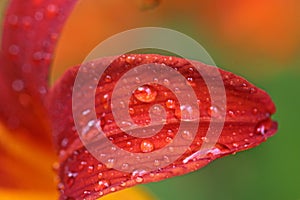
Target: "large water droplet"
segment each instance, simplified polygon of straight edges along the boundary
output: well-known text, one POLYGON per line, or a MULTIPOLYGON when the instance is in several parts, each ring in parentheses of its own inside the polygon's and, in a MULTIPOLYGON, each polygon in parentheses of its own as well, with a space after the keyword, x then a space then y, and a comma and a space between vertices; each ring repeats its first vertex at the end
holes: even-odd
POLYGON ((157 93, 156 91, 152 86, 146 85, 138 87, 134 92, 134 95, 139 101, 149 103, 149 102, 153 102, 156 99, 157 93))

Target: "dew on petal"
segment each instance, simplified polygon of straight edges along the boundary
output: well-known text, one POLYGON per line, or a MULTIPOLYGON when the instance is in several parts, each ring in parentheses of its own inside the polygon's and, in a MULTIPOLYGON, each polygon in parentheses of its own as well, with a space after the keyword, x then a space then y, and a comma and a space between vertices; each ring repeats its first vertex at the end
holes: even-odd
POLYGON ((19 80, 16 80, 12 82, 12 86, 13 90, 17 91, 18 92, 19 92, 24 89, 24 82, 23 81, 18 79, 19 80))
POLYGON ((11 55, 15 56, 19 54, 20 50, 19 46, 13 44, 13 45, 10 46, 8 50, 8 51, 11 55))
POLYGON ((168 99, 166 102, 166 107, 170 109, 174 109, 176 105, 174 100, 172 99, 168 99))
POLYGON ((147 103, 152 102, 156 99, 157 93, 157 92, 153 87, 148 85, 144 85, 139 87, 134 91, 134 95, 136 98, 137 99, 142 102, 146 102, 147 103))
POLYGON ((107 180, 99 180, 97 184, 94 189, 96 192, 103 190, 109 187, 110 186, 110 182, 107 180))
POLYGON ((153 151, 154 147, 154 144, 151 142, 147 140, 143 140, 141 143, 140 147, 141 151, 145 153, 153 151))
POLYGON ((49 4, 47 7, 47 16, 49 17, 53 17, 58 14, 58 10, 59 10, 57 6, 54 4, 49 4))

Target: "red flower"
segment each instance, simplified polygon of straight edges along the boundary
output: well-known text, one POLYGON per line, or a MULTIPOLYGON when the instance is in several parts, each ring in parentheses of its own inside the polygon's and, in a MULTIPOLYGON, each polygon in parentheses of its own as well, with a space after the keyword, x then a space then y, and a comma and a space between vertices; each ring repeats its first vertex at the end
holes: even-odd
MULTIPOLYGON (((225 97, 218 93, 219 89, 215 84, 216 98, 220 101, 226 97, 226 107, 216 107, 212 101, 210 90, 203 77, 196 70, 194 65, 198 66, 207 76, 213 79, 212 67, 200 63, 179 58, 151 54, 147 55, 137 54, 120 56, 111 63, 97 86, 95 100, 95 108, 98 121, 86 121, 82 118, 80 123, 87 127, 85 135, 94 137, 93 127, 100 126, 113 145, 133 154, 140 153, 145 154, 159 150, 172 143, 177 134, 181 134, 182 139, 166 154, 162 155, 163 160, 157 160, 153 163, 149 163, 146 159, 144 165, 157 166, 155 170, 146 171, 138 169, 129 172, 115 169, 116 155, 112 154, 110 160, 106 163, 101 162, 94 157, 79 137, 80 133, 76 130, 73 115, 86 104, 85 92, 81 93, 82 96, 74 96, 73 89, 75 79, 79 69, 78 67, 70 68, 54 86, 49 89, 48 80, 49 69, 53 54, 53 50, 65 19, 77 0, 62 1, 58 0, 50 1, 33 0, 29 2, 17 0, 10 2, 4 24, 1 58, 0 85, 2 100, 0 104, 0 118, 9 129, 23 133, 27 136, 41 142, 47 141, 52 134, 59 157, 59 165, 57 169, 60 180, 58 186, 60 193, 60 199, 95 199, 103 195, 142 183, 157 181, 190 172, 199 169, 217 158, 251 148, 258 145, 276 132, 278 124, 270 119, 271 115, 275 112, 275 107, 269 96, 263 91, 245 80, 231 73, 219 70, 226 92, 225 97), (150 124, 150 118, 148 112, 152 107, 158 104, 165 108, 166 118, 161 129, 156 135, 145 138, 134 137, 123 132, 118 126, 113 116, 110 98, 116 85, 123 74, 139 65, 152 63, 167 65, 174 69, 186 78, 186 84, 190 86, 196 94, 197 102, 188 112, 189 120, 184 120, 186 114, 177 96, 168 87, 157 84, 144 84, 130 97, 129 108, 129 113, 134 122, 140 126, 128 126, 133 130, 142 132, 141 126, 150 124), (223 128, 220 136, 212 148, 201 148, 212 143, 206 136, 207 131, 221 121, 213 121, 223 110, 226 114, 223 128), (185 149, 182 155, 168 164, 160 167, 160 163, 171 161, 172 157, 183 146, 185 149), (72 111, 72 94, 75 99, 82 98, 72 111), (185 147, 182 141, 192 138, 191 145, 185 147), (190 135, 190 131, 197 131, 194 138, 190 135), (189 127, 196 124, 197 129, 189 130, 189 127), (178 131, 182 124, 183 132, 178 131)), ((90 70, 96 70, 103 68, 109 58, 103 58, 92 62, 90 70)), ((172 77, 167 82, 182 84, 172 77)), ((90 83, 82 82, 82 88, 88 88, 90 83)), ((153 124, 146 130, 150 130, 161 124, 153 124)), ((97 151, 101 153, 103 146, 97 146, 97 151)), ((124 168, 130 168, 124 160, 124 168)), ((117 94, 120 96, 125 95, 124 91, 117 94)), ((137 77, 131 76, 131 81, 137 77)), ((142 72, 141 76, 148 76, 142 72)))

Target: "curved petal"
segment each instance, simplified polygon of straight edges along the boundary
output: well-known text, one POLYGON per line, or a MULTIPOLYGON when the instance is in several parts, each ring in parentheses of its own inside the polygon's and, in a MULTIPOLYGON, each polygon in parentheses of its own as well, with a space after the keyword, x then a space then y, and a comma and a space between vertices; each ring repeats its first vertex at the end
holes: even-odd
MULTIPOLYGON (((168 99, 175 97, 167 88, 157 85, 152 85, 156 92, 155 102, 141 99, 137 96, 131 98, 130 109, 135 111, 130 113, 134 122, 144 126, 149 118, 148 110, 154 103, 163 106, 166 110, 166 123, 159 133, 146 139, 150 141, 145 146, 142 138, 137 138, 124 133, 117 125, 112 114, 109 97, 110 97, 117 81, 125 72, 139 65, 153 63, 168 65, 182 74, 189 82, 195 92, 200 103, 200 124, 196 135, 192 143, 181 157, 167 166, 158 168, 150 172, 142 173, 131 173, 114 169, 112 165, 102 163, 90 154, 79 138, 74 125, 72 110, 72 92, 75 79, 78 71, 78 67, 72 68, 58 81, 49 95, 49 107, 53 124, 55 140, 60 158, 60 165, 58 172, 60 178, 59 189, 61 193, 61 198, 79 198, 94 199, 103 195, 142 183, 157 181, 197 170, 217 158, 251 148, 258 145, 276 132, 278 124, 269 118, 275 111, 275 107, 268 94, 241 78, 231 73, 219 70, 223 80, 226 92, 227 103, 225 124, 220 137, 212 149, 208 149, 201 157, 200 147, 210 142, 205 138, 211 119, 211 112, 217 112, 215 108, 211 109, 210 96, 203 78, 193 68, 189 61, 179 58, 156 55, 123 55, 113 61, 98 83, 95 99, 97 116, 100 121, 100 126, 112 143, 132 153, 145 153, 159 149, 171 142, 177 132, 179 124, 191 125, 194 121, 181 122, 181 112, 177 112, 179 105, 175 102, 174 106, 168 104, 168 99)), ((107 59, 103 58, 90 64, 92 71, 98 70, 104 67, 107 59)), ((211 67, 197 62, 201 69, 210 72, 211 67)), ((81 100, 82 106, 86 105, 85 93, 82 93, 81 100)), ((82 121, 82 123, 90 127, 97 125, 82 121)), ((85 87, 90 87, 82 82, 83 92, 85 87)), ((167 159, 171 155, 161 155, 167 159)), ((135 76, 128 80, 137 80, 135 76)), ((98 147, 100 154, 102 147, 98 147)), ((87 135, 91 132, 88 128, 87 135)), ((181 137, 187 137, 186 133, 181 137)), ((154 163, 143 163, 152 165, 154 163)))
POLYGON ((0 107, 0 118, 6 126, 12 129, 25 129, 35 135, 36 138, 47 138, 49 142, 50 136, 43 105, 41 101, 47 92, 48 88, 48 73, 53 54, 53 50, 60 32, 64 23, 76 0, 69 0, 65 1, 59 0, 33 0, 29 1, 13 0, 9 2, 3 26, 2 43, 0 57, 0 92, 1 98, 0 107))

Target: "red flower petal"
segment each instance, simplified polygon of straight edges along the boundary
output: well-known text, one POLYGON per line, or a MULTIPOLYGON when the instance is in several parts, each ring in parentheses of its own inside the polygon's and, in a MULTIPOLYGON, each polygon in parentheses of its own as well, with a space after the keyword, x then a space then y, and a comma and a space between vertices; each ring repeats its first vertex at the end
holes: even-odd
MULTIPOLYGON (((150 166, 157 165, 156 169, 149 172, 137 170, 132 172, 128 172, 114 169, 115 155, 105 164, 97 160, 86 148, 81 141, 75 128, 72 110, 72 92, 75 79, 78 71, 78 67, 70 69, 56 85, 50 93, 49 106, 52 117, 55 140, 60 156, 60 166, 58 170, 61 181, 58 186, 61 193, 61 199, 76 199, 80 198, 95 199, 100 196, 138 184, 157 181, 197 170, 217 158, 253 147, 264 141, 275 133, 277 129, 277 123, 272 121, 270 117, 275 111, 275 107, 271 99, 265 92, 239 77, 231 73, 219 70, 224 83, 226 94, 226 117, 223 130, 217 142, 212 149, 206 149, 200 152, 200 146, 211 143, 206 136, 213 114, 225 108, 213 107, 206 83, 201 75, 194 68, 189 61, 179 58, 156 55, 130 55, 118 57, 108 68, 100 80, 96 92, 95 100, 97 117, 100 121, 100 125, 106 136, 114 145, 132 153, 142 153, 146 154, 163 148, 173 140, 180 133, 183 141, 191 136, 188 131, 177 133, 180 123, 187 130, 194 121, 182 121, 181 115, 184 115, 174 94, 166 87, 156 84, 144 85, 142 89, 136 91, 130 99, 129 108, 129 114, 135 123, 141 125, 149 124, 149 116, 148 112, 151 106, 159 104, 166 109, 166 122, 160 132, 147 138, 134 137, 123 132, 117 125, 111 111, 110 97, 119 78, 127 71, 140 65, 150 63, 163 64, 175 69, 183 75, 195 92, 199 103, 200 113, 200 121, 197 133, 190 147, 184 147, 186 151, 175 161, 166 166, 159 167, 162 160, 156 160, 152 163, 143 163, 150 166)), ((101 69, 109 58, 95 61, 90 66, 92 71, 101 69)), ((214 76, 210 72, 212 68, 201 63, 197 62, 201 69, 207 72, 208 76, 214 76)), ((76 109, 86 105, 85 90, 82 91, 81 104, 76 109)), ((81 122, 90 128, 98 125, 91 124, 83 118, 81 122)), ((164 162, 172 157, 172 148, 170 154, 162 155, 164 162)), ((93 129, 87 129, 87 135, 91 133, 93 129)), ((83 82, 82 88, 90 87, 83 82)), ((135 77, 131 77, 133 81, 140 81, 135 77)), ((225 98, 217 93, 219 99, 225 98)), ((133 128, 143 132, 140 127, 133 128)), ((171 76, 169 81, 176 82, 171 76)), ((199 114, 191 117, 199 118, 199 114)), ((128 167, 124 161, 124 168, 128 167)), ((122 92, 117 95, 123 96, 122 92)), ((142 72, 141 76, 146 76, 142 72)), ((155 128, 155 125, 150 127, 155 128)))
POLYGON ((48 88, 48 72, 53 54, 54 47, 57 41, 57 38, 64 23, 76 0, 69 0, 65 1, 59 0, 33 0, 29 1, 17 0, 12 0, 9 4, 4 22, 0 62, 1 66, 0 73, 0 92, 1 96, 0 109, 0 119, 10 128, 23 128, 28 130, 32 133, 37 133, 37 137, 43 137, 47 134, 40 134, 48 130, 45 120, 45 115, 43 106, 41 101, 47 92, 48 88))

